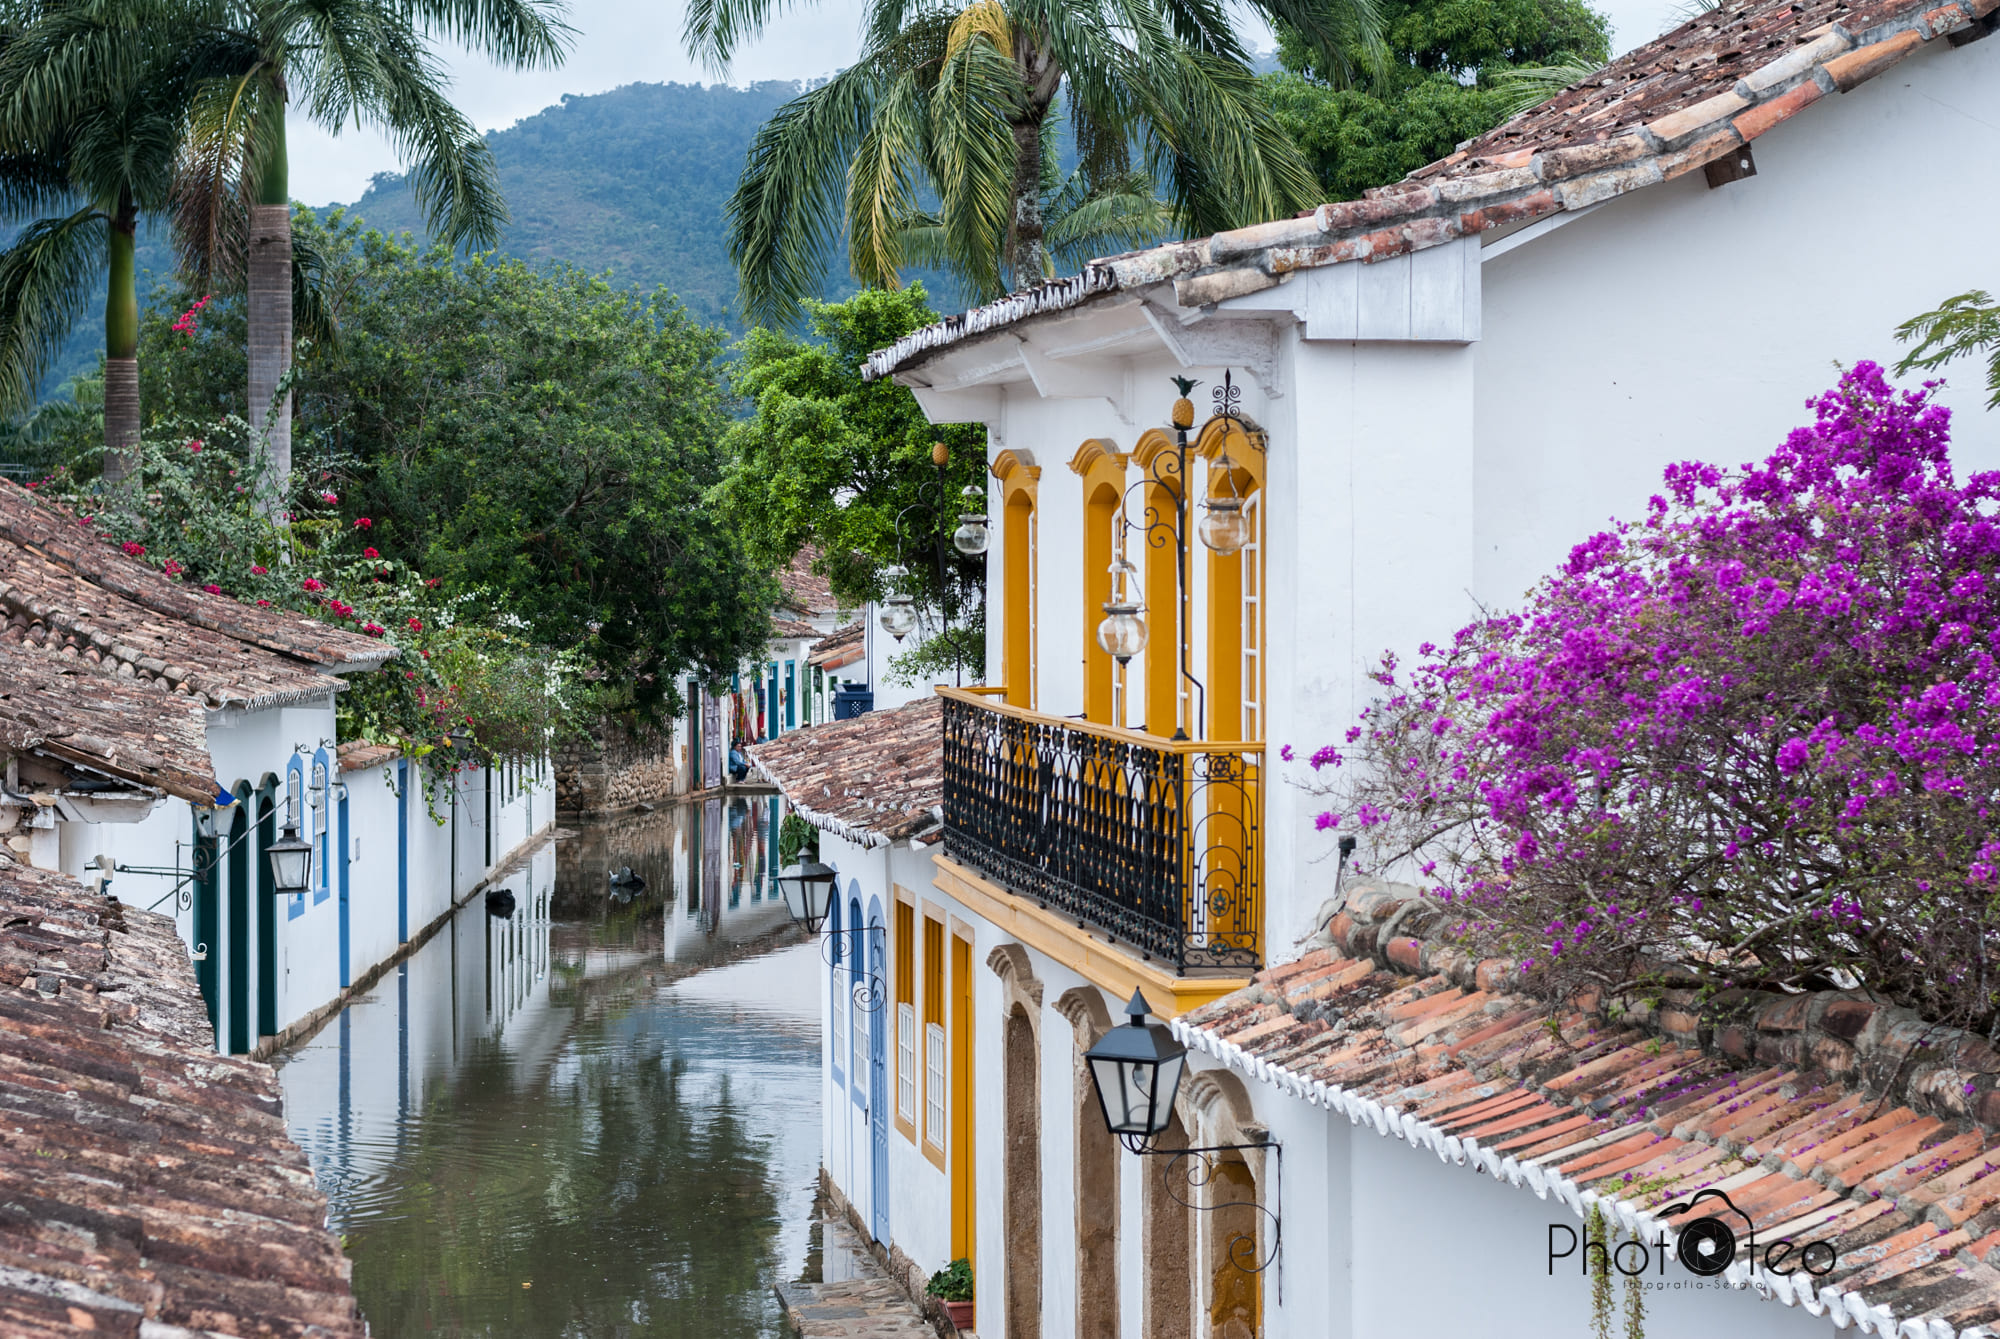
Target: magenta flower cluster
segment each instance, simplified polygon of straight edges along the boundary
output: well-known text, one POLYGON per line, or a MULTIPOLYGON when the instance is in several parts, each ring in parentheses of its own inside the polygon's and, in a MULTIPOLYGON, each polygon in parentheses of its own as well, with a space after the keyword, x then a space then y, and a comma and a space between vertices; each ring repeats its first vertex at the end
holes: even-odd
POLYGON ((1311 765, 1338 768, 1319 827, 1359 831, 1375 869, 1421 868, 1429 891, 1462 913, 1461 933, 1484 951, 1516 955, 1558 992, 1641 982, 1786 990, 1868 986, 1941 1019, 1992 1022, 2000 989, 2000 601, 2000 473, 1953 476, 1947 411, 1925 390, 1898 391, 1873 363, 1860 363, 1809 405, 1815 416, 1763 462, 1730 470, 1692 461, 1671 467, 1644 517, 1591 537, 1513 613, 1473 624, 1405 669, 1387 658, 1376 675, 1383 694, 1339 750, 1321 748, 1311 765))

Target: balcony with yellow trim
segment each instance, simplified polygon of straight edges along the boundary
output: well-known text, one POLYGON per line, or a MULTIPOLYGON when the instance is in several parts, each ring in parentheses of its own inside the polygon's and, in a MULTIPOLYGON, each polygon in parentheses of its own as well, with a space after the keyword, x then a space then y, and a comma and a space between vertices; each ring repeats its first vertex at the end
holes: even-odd
POLYGON ((992 695, 939 687, 943 711, 944 876, 994 887, 1038 913, 1024 918, 1049 931, 1070 926, 1097 932, 1114 954, 1097 950, 1094 965, 1072 963, 1086 975, 1114 987, 1129 979, 1153 992, 1165 986, 1185 1005, 1238 984, 1262 964, 1261 742, 1179 740, 1006 705, 992 695))

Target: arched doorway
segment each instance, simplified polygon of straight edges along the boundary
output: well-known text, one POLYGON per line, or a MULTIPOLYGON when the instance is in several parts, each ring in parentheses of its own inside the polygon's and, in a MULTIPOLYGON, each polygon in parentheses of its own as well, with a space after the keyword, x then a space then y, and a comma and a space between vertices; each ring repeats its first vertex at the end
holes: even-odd
POLYGON ((1072 1024, 1074 1047, 1073 1104, 1077 1318, 1077 1339, 1119 1339, 1119 1292, 1120 1146, 1107 1126, 1084 1053, 1113 1025, 1101 992, 1088 986, 1069 989, 1054 1006, 1072 1024))
POLYGON ((1034 1025, 1026 1011, 1017 1005, 1008 1013, 1003 1034, 1005 1093, 1004 1200, 1006 1267, 1005 1291, 1006 1339, 1039 1339, 1041 1328, 1041 1202, 1039 1052, 1034 1025))

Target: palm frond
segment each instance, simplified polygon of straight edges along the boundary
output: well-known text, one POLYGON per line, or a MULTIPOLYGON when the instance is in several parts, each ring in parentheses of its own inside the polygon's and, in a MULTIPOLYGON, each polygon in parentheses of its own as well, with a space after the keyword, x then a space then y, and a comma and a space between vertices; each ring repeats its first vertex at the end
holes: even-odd
POLYGON ((683 22, 682 44, 689 57, 700 62, 718 77, 726 76, 737 45, 762 31, 771 21, 792 10, 800 7, 809 0, 690 0, 683 22))
MULTIPOLYGON (((1009 119, 1026 93, 1015 61, 986 42, 965 42, 946 60, 930 103, 933 167, 941 197, 940 217, 960 262, 957 267, 969 287, 984 295, 1002 291, 1002 251, 1013 221, 1016 147, 1009 119)), ((1040 275, 1024 281, 1039 282, 1040 275)))
POLYGON ((48 367, 90 296, 95 278, 106 263, 107 217, 95 208, 84 208, 64 217, 39 220, 26 227, 0 258, 0 413, 20 412, 31 404, 48 367))
POLYGON ((327 257, 301 229, 292 231, 292 312, 295 337, 329 347, 338 346, 340 330, 336 296, 329 285, 333 272, 327 257))
POLYGON ((1145 87, 1146 109, 1153 131, 1146 147, 1150 173, 1168 189, 1176 227, 1193 236, 1288 216, 1320 200, 1319 183, 1294 140, 1277 123, 1254 76, 1242 65, 1182 49, 1171 49, 1145 87))
POLYGON ((1315 65, 1321 77, 1337 86, 1358 84, 1365 79, 1379 79, 1388 71, 1390 59, 1384 32, 1384 19, 1376 0, 1253 0, 1254 7, 1272 22, 1288 24, 1311 46, 1317 59, 1315 65), (1349 53, 1360 52, 1359 62, 1349 53))
POLYGON ((577 32, 566 20, 570 7, 562 0, 406 0, 408 12, 424 29, 449 38, 503 66, 516 69, 553 69, 561 65, 574 44, 577 32))
POLYGON ((2000 307, 1984 290, 1973 290, 1947 299, 1939 308, 1916 317, 1896 328, 1895 335, 1899 342, 1916 345, 1896 366, 1897 375, 1905 375, 1914 370, 1934 370, 1961 356, 1983 353, 1987 354, 1988 409, 2000 408, 2000 307))
POLYGON ((233 77, 204 80, 195 93, 172 190, 173 239, 181 270, 199 283, 208 286, 229 286, 241 280, 245 258, 248 216, 246 192, 256 167, 278 149, 272 132, 282 128, 281 112, 272 112, 271 69, 247 51, 250 60, 233 77))
POLYGON ((868 130, 884 88, 876 69, 866 64, 852 67, 785 104, 756 132, 743 172, 726 206, 729 249, 741 275, 739 291, 745 314, 752 320, 783 328, 797 321, 805 299, 817 295, 827 263, 840 236, 847 160, 868 130))
POLYGON ((1152 180, 1142 172, 1132 172, 1091 186, 1080 171, 1072 174, 1044 207, 1047 247, 1061 268, 1074 271, 1094 257, 1156 245, 1172 234, 1171 207, 1157 196, 1152 180))
POLYGON ((1494 90, 1501 97, 1505 116, 1511 118, 1524 112, 1598 73, 1603 67, 1597 63, 1579 59, 1547 66, 1517 67, 1507 70, 1495 80, 1494 90))
POLYGON ((908 70, 895 79, 876 107, 848 170, 846 206, 850 269, 861 283, 889 288, 899 287, 902 266, 901 225, 916 208, 918 177, 924 166, 927 132, 922 93, 916 73, 908 70))

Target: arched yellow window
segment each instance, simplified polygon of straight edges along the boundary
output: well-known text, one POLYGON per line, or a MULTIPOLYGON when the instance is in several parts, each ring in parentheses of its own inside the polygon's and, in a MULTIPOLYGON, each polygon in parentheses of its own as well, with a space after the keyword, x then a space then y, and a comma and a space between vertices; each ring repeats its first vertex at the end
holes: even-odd
POLYGON ((1009 450, 1000 451, 989 468, 999 484, 1001 508, 1001 574, 1003 591, 1001 613, 1001 674, 1008 704, 1032 710, 1036 697, 1037 638, 1036 634, 1037 584, 1037 489, 1041 471, 1028 452, 1009 450))
POLYGON ((1118 524, 1121 515, 1127 457, 1105 438, 1086 439, 1070 461, 1070 468, 1079 476, 1082 486, 1084 532, 1081 546, 1084 635, 1083 714, 1088 721, 1103 724, 1115 723, 1117 679, 1114 662, 1097 641, 1097 627, 1104 617, 1103 606, 1111 599, 1111 578, 1109 569, 1116 552, 1118 524))
MULTIPOLYGON (((1239 498, 1247 537, 1240 551, 1223 555, 1196 541, 1190 543, 1190 553, 1201 552, 1206 559, 1206 656, 1207 685, 1206 736, 1210 740, 1251 741, 1262 739, 1264 612, 1262 522, 1262 492, 1265 457, 1263 432, 1247 420, 1212 418, 1204 425, 1197 440, 1197 449, 1206 463, 1205 499, 1239 498)), ((1198 528, 1199 520, 1191 515, 1190 530, 1198 528)))
POLYGON ((1171 738, 1189 717, 1188 688, 1181 675, 1180 658, 1183 634, 1173 529, 1180 490, 1178 449, 1173 436, 1153 428, 1141 436, 1131 457, 1148 481, 1142 490, 1144 510, 1132 535, 1144 552, 1136 561, 1147 606, 1148 641, 1143 660, 1145 731, 1171 738))

